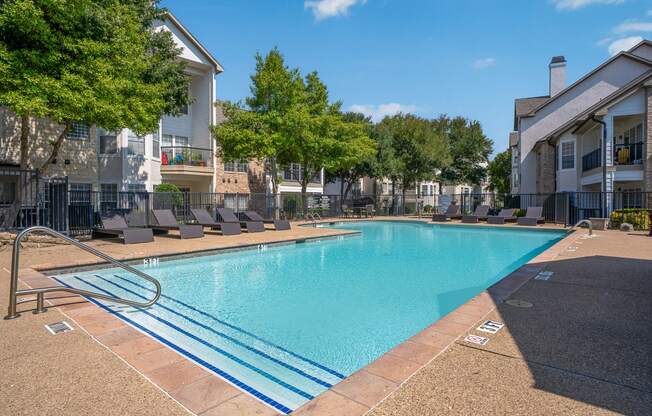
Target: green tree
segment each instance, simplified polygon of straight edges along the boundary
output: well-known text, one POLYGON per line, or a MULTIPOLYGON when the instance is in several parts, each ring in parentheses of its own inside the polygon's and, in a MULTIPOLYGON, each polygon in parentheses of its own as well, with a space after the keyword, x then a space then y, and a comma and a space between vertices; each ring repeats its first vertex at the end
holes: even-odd
POLYGON ((338 179, 340 183, 340 201, 345 201, 354 183, 364 177, 375 177, 377 150, 377 143, 371 137, 373 126, 370 118, 359 113, 343 113, 341 117, 343 124, 341 131, 336 136, 338 153, 326 171, 327 182, 333 182, 338 179))
POLYGON ((507 150, 497 154, 493 160, 489 163, 487 171, 489 178, 489 190, 501 193, 510 193, 511 165, 511 150, 507 150))
POLYGON ((404 201, 406 191, 419 181, 435 179, 438 171, 448 166, 450 159, 448 152, 447 142, 445 136, 439 132, 432 121, 409 114, 399 114, 391 117, 386 117, 379 123, 378 132, 382 144, 379 151, 385 159, 383 170, 388 173, 393 183, 397 181, 401 187, 404 201))
POLYGON ((264 57, 257 53, 255 57, 256 63, 255 72, 251 77, 250 96, 245 101, 248 109, 238 103, 223 103, 226 121, 211 128, 217 141, 219 154, 226 161, 257 158, 265 161, 271 180, 272 192, 278 195, 279 173, 280 167, 288 163, 288 139, 286 131, 288 113, 297 106, 302 98, 304 86, 298 70, 288 68, 281 53, 275 47, 264 57))
POLYGON ((178 207, 182 206, 183 202, 183 195, 181 191, 175 184, 167 183, 162 183, 154 187, 155 194, 158 194, 153 196, 160 201, 162 197, 164 201, 172 204, 173 206, 178 207))
POLYGON ((460 117, 450 118, 443 115, 434 121, 435 128, 442 134, 447 137, 449 148, 449 154, 454 162, 442 170, 441 179, 445 182, 451 184, 467 183, 472 184, 480 184, 486 177, 486 169, 493 146, 493 142, 485 135, 479 122, 460 117))
POLYGON ((177 114, 181 108, 189 103, 188 89, 189 81, 183 72, 184 65, 176 59, 179 53, 169 32, 153 30, 152 22, 164 17, 164 10, 157 7, 157 1, 145 0, 67 0, 63 1, 35 0, 8 0, 0 2, 0 105, 8 107, 21 119, 20 146, 20 168, 29 168, 30 118, 46 118, 61 125, 60 133, 51 139, 51 149, 44 149, 49 156, 40 166, 32 166, 42 173, 55 158, 73 123, 79 121, 113 130, 128 128, 142 135, 157 129, 160 117, 165 114, 177 114))

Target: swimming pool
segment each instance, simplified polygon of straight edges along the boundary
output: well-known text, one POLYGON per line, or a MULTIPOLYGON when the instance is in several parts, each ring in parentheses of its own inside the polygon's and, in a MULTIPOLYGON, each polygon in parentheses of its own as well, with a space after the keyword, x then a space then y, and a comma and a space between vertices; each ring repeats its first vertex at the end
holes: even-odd
MULTIPOLYGON (((93 300, 132 325, 282 412, 289 413, 437 320, 546 249, 564 236, 565 232, 507 228, 440 225, 411 222, 372 222, 335 224, 335 228, 361 230, 357 236, 280 246, 263 246, 253 250, 166 261, 141 267, 161 282, 163 295, 157 304, 145 310, 93 300)), ((130 276, 119 268, 58 275, 59 282, 70 286, 137 300, 150 297, 153 290, 135 276, 130 276)))

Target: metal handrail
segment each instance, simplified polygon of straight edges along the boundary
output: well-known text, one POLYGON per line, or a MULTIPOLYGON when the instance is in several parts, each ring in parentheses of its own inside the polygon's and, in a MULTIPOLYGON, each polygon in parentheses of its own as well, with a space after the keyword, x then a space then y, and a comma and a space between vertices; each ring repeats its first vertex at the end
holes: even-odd
POLYGON ((570 231, 576 228, 583 223, 588 224, 589 228, 589 235, 590 237, 593 233, 593 228, 592 223, 591 221, 587 219, 584 219, 579 221, 568 231, 570 231))
POLYGON ((17 299, 19 295, 24 295, 37 294, 37 307, 34 313, 41 313, 46 311, 44 304, 44 294, 51 292, 66 292, 96 298, 112 301, 118 303, 141 308, 145 308, 151 306, 157 302, 161 294, 161 287, 159 282, 154 278, 91 247, 56 231, 44 226, 34 226, 21 231, 16 237, 13 250, 8 315, 3 319, 14 319, 21 315, 17 311, 17 299), (57 286, 20 290, 18 290, 18 277, 20 249, 21 242, 25 236, 35 232, 41 232, 62 239, 75 246, 99 257, 127 271, 137 275, 153 284, 156 288, 155 294, 154 298, 147 302, 138 302, 79 289, 57 286))

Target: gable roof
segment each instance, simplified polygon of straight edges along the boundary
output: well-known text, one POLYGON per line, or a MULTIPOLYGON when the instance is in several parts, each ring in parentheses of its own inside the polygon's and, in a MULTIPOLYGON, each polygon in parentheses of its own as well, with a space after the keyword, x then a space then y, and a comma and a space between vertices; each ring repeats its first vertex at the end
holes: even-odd
POLYGON ((217 60, 197 39, 170 11, 165 11, 165 18, 175 25, 206 57, 213 66, 217 74, 225 71, 221 65, 217 60))
POLYGON ((588 108, 541 139, 536 142, 539 143, 544 142, 552 138, 560 135, 579 122, 585 121, 598 111, 612 104, 616 101, 644 85, 648 81, 652 79, 652 68, 640 76, 636 78, 592 106, 588 108))
POLYGON ((537 112, 567 93, 573 89, 578 85, 614 61, 622 57, 628 58, 634 60, 652 67, 652 61, 646 59, 637 55, 633 54, 628 51, 622 51, 609 59, 585 75, 569 86, 564 89, 554 96, 542 103, 527 114, 521 117, 533 117, 537 112))
POLYGON ((518 98, 514 100, 514 130, 518 130, 518 118, 525 116, 550 98, 549 96, 541 96, 537 97, 518 98))

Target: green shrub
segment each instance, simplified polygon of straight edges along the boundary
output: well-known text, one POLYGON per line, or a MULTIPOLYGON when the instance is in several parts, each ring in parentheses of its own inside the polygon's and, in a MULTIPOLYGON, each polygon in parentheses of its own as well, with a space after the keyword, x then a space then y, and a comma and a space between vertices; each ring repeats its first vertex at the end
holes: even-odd
POLYGON ((648 230, 650 225, 649 220, 649 214, 647 210, 641 209, 623 209, 613 211, 610 216, 610 226, 615 229, 619 229, 622 223, 628 223, 632 224, 635 230, 648 230))
POLYGON ((526 210, 524 209, 516 209, 514 212, 514 216, 519 217, 524 217, 526 214, 526 210))
POLYGON ((433 210, 433 206, 431 205, 425 205, 423 208, 423 212, 427 213, 431 213, 433 210))
MULTIPOLYGON (((183 195, 179 188, 176 185, 168 183, 163 183, 154 187, 154 192, 157 194, 166 194, 166 198, 168 195, 172 204, 177 207, 182 206, 183 202, 183 195)), ((154 195, 159 198, 164 195, 154 195)))

